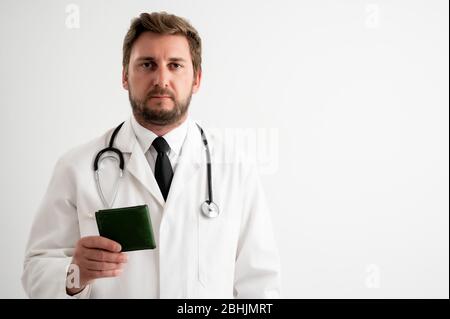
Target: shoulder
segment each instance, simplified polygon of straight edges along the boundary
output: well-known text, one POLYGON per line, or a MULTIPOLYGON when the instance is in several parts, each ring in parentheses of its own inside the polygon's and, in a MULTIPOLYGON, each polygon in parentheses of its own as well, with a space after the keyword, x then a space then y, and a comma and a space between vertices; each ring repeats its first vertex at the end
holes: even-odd
POLYGON ((199 124, 205 132, 211 155, 211 161, 214 167, 218 167, 238 175, 240 179, 244 179, 250 175, 254 176, 257 172, 257 166, 255 150, 256 146, 256 142, 247 130, 236 128, 219 128, 209 127, 200 122, 199 124))
POLYGON ((56 169, 75 170, 92 166, 95 156, 100 150, 106 147, 108 138, 109 138, 113 129, 110 129, 103 134, 85 143, 80 144, 73 147, 60 156, 58 160, 56 165, 56 169))

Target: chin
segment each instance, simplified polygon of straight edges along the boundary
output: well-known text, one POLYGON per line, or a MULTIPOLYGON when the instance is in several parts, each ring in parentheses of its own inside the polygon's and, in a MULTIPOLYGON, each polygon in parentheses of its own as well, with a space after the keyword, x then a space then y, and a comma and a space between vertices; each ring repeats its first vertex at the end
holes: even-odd
POLYGON ((172 100, 168 101, 157 101, 159 102, 151 101, 151 100, 145 105, 151 109, 159 109, 161 108, 169 110, 173 108, 174 106, 172 100))

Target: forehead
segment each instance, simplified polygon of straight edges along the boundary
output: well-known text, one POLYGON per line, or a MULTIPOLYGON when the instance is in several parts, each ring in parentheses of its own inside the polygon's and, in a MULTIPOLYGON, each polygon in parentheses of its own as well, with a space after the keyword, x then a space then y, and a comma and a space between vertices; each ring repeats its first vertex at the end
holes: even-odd
POLYGON ((179 57, 181 58, 190 59, 190 50, 188 41, 184 35, 163 35, 150 32, 143 32, 138 38, 133 45, 130 58, 133 60, 146 56, 150 56, 156 58, 168 59, 172 57, 179 57))

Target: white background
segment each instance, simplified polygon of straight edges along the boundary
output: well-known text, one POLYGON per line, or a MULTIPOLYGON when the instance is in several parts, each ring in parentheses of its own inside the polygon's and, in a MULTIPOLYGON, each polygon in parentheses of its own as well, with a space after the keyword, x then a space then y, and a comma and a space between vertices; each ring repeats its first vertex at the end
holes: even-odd
POLYGON ((0 78, 1 154, 0 249, 1 253, 0 298, 25 298, 20 281, 24 251, 33 217, 46 189, 55 162, 67 149, 91 140, 130 116, 127 92, 121 88, 121 51, 123 38, 133 17, 144 11, 167 11, 187 18, 198 29, 203 41, 203 82, 200 92, 194 96, 191 105, 191 116, 212 128, 236 128, 276 132, 276 144, 271 153, 275 170, 261 172, 270 205, 283 268, 283 297, 291 298, 449 298, 449 197, 448 0, 420 1, 286 1, 239 0, 215 1, 32 1, 0 0, 0 78), (66 10, 71 2, 79 8, 79 28, 71 28, 66 10))

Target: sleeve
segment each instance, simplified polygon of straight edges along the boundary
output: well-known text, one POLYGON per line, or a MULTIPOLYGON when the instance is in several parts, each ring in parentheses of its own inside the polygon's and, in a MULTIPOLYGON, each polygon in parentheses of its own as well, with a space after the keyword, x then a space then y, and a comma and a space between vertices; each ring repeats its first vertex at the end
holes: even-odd
POLYGON ((66 295, 66 284, 67 272, 71 262, 75 245, 80 236, 76 205, 74 204, 76 196, 74 174, 61 158, 56 165, 46 192, 33 222, 26 249, 22 280, 22 284, 27 295, 31 298, 82 298, 89 297, 90 287, 85 288, 82 292, 74 296, 66 295))
POLYGON ((281 289, 280 270, 280 261, 274 234, 272 228, 269 210, 261 183, 256 172, 256 168, 252 167, 243 188, 244 195, 243 212, 239 239, 235 265, 234 298, 253 298, 257 299, 272 298, 280 298, 281 289))

